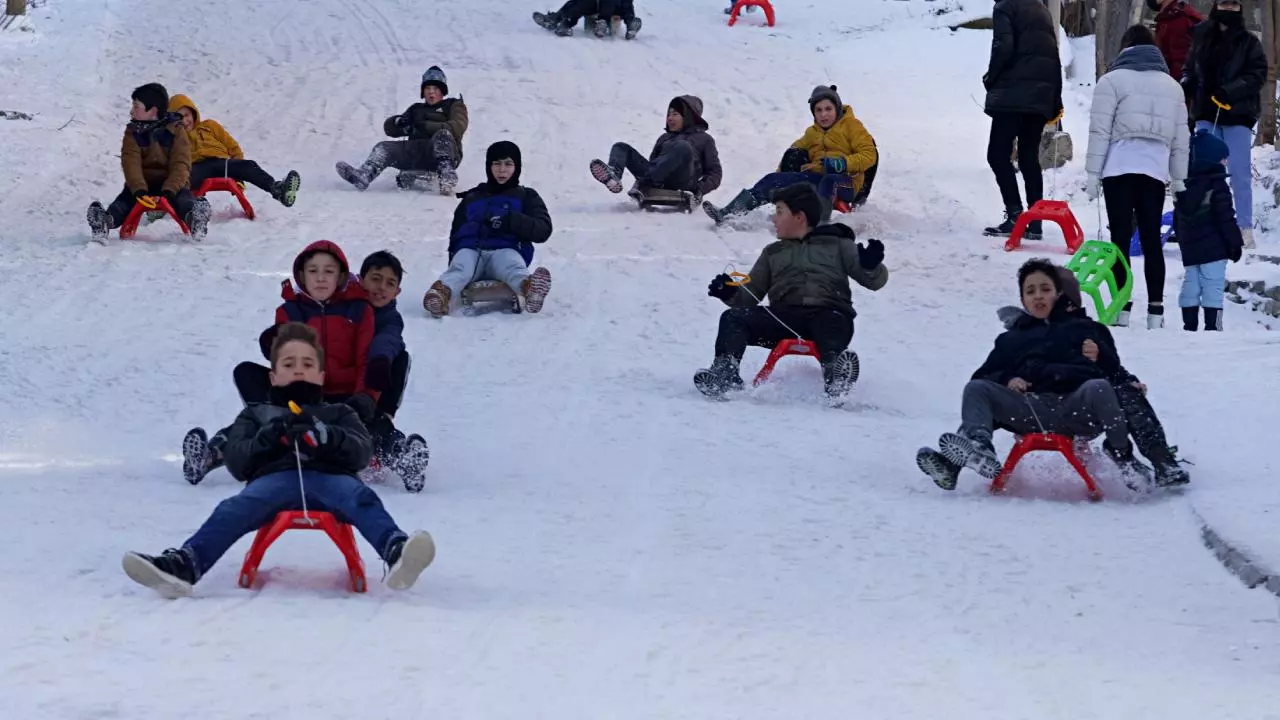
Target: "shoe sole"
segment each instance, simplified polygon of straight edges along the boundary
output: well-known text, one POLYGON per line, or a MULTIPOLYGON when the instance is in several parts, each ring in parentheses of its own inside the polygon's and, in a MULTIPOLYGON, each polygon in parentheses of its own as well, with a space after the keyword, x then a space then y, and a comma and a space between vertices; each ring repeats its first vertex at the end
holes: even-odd
POLYGON ((444 297, 439 293, 428 291, 425 297, 423 303, 425 311, 434 318, 441 318, 447 315, 448 311, 444 297))
POLYGON ((182 444, 184 477, 190 485, 197 485, 204 477, 203 466, 198 472, 195 467, 195 460, 200 460, 200 466, 206 464, 205 458, 208 445, 207 434, 201 429, 197 428, 191 431, 185 436, 182 444))
POLYGON ((281 202, 285 207, 292 207, 296 201, 297 194, 300 188, 300 175, 295 171, 289 171, 284 181, 284 189, 281 202))
POLYGON ((723 217, 717 208, 709 201, 704 201, 701 206, 704 212, 716 225, 720 225, 723 221, 723 217))
POLYGON ((128 577, 139 584, 154 590, 166 598, 173 599, 192 596, 193 590, 192 586, 181 579, 164 572, 148 561, 135 553, 130 552, 125 554, 122 560, 122 566, 128 577))
POLYGON ((600 183, 605 185, 610 192, 617 194, 622 191, 621 183, 614 179, 608 171, 608 165, 601 160, 595 159, 590 164, 590 170, 593 177, 600 183))
POLYGON ((388 574, 386 581, 387 586, 394 590, 405 590, 411 587, 423 571, 433 562, 436 552, 436 548, 432 537, 426 531, 420 531, 413 534, 406 542, 402 549, 400 558, 388 574))
POLYGON ((539 313, 551 288, 552 279, 548 270, 540 266, 530 275, 530 286, 525 298, 525 309, 530 313, 539 313))
POLYGON ((429 463, 430 453, 424 439, 414 434, 406 443, 408 449, 394 464, 407 492, 415 493, 421 492, 425 485, 425 473, 429 463))
POLYGON ((916 458, 917 467, 932 480, 939 487, 944 490, 950 491, 954 490, 957 484, 958 473, 953 473, 945 457, 939 452, 930 448, 920 448, 917 453, 916 458))
POLYGON ((191 222, 188 229, 193 240, 197 242, 203 241, 207 236, 209 222, 212 216, 212 210, 207 199, 198 198, 191 212, 191 222))
POLYGON ((986 479, 994 480, 1003 468, 1000 462, 981 453, 973 441, 955 433, 945 433, 939 439, 939 449, 942 455, 953 464, 963 468, 967 467, 973 470, 986 479))

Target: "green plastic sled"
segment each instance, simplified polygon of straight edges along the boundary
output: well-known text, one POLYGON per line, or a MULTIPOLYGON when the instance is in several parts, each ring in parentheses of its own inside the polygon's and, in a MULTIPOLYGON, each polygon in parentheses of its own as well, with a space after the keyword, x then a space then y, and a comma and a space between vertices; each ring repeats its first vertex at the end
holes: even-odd
POLYGON ((1090 240, 1085 242, 1073 256, 1066 266, 1076 277, 1080 283, 1082 292, 1093 299, 1098 320, 1106 325, 1113 325, 1126 304, 1130 301, 1133 285, 1133 275, 1128 261, 1113 243, 1099 240, 1090 240), (1117 261, 1121 262, 1126 271, 1126 283, 1118 289, 1112 268, 1117 261), (1102 289, 1105 284, 1109 300, 1104 301, 1102 289))

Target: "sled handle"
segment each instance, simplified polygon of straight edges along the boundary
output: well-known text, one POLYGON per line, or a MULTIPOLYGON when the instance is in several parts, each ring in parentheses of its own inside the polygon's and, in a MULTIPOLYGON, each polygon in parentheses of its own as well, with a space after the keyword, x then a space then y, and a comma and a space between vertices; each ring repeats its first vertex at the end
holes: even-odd
POLYGON ((291 399, 288 403, 288 406, 291 412, 296 415, 301 415, 302 411, 299 405, 291 399))
POLYGON ((724 283, 728 286, 739 287, 750 282, 750 276, 746 273, 736 272, 727 273, 734 279, 724 283))
POLYGON ((1219 109, 1229 111, 1233 108, 1231 105, 1220 101, 1215 97, 1211 95, 1211 100, 1219 109))
POLYGON ((148 210, 155 210, 158 204, 154 196, 144 195, 136 199, 136 203, 148 210))

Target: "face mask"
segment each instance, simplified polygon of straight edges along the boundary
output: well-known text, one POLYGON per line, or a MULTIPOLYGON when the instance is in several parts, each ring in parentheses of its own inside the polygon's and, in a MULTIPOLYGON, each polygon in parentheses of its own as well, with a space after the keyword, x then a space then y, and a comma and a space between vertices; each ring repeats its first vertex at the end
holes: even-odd
POLYGON ((1244 26, 1244 19, 1243 14, 1240 10, 1228 11, 1221 10, 1215 6, 1210 13, 1210 19, 1215 22, 1230 28, 1240 28, 1244 26))

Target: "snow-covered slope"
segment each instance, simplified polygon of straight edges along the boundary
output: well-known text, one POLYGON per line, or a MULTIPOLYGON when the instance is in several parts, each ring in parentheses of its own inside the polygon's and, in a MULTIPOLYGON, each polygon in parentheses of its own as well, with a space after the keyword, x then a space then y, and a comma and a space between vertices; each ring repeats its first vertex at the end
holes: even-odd
MULTIPOLYGON (((1145 379, 1182 453, 1198 461, 1188 496, 1129 503, 1113 483, 1109 502, 1087 506, 1059 460, 1030 460, 1012 499, 990 499, 971 475, 953 496, 937 490, 913 468, 913 451, 956 423, 960 388, 999 330, 993 310, 1017 297, 1012 272, 1030 253, 1006 254, 977 231, 999 213, 987 166, 980 85, 989 34, 946 31, 928 1, 780 1, 778 27, 763 30, 758 13, 727 29, 717 0, 640 0, 646 28, 634 43, 554 38, 529 22, 530 7, 504 0, 382 0, 162 5, 138 0, 52 0, 31 18, 35 33, 0 34, 2 105, 37 114, 32 122, 0 121, 0 306, 4 306, 0 428, 0 616, 0 700, 12 718, 432 717, 437 718, 1277 718, 1280 632, 1274 597, 1243 589, 1201 546, 1190 501, 1276 470, 1265 450, 1275 425, 1275 357, 1265 333, 1232 308, 1225 336, 1119 332, 1126 362, 1145 379), (410 593, 347 593, 339 554, 317 533, 286 534, 267 555, 265 587, 250 593, 234 584, 245 539, 199 584, 197 600, 166 602, 135 586, 118 570, 121 552, 177 546, 237 484, 220 470, 194 489, 183 482, 174 454, 187 427, 223 424, 239 409, 229 370, 252 357, 294 253, 318 237, 339 241, 354 260, 386 247, 408 267, 403 307, 415 370, 399 422, 428 436, 433 451, 427 491, 378 490, 397 520, 433 532, 440 556, 410 593), (769 239, 762 214, 737 230, 713 231, 705 217, 638 213, 590 179, 586 164, 621 139, 647 149, 674 94, 701 95, 727 171, 719 202, 764 174, 808 122, 805 98, 816 83, 833 81, 876 137, 884 158, 872 203, 847 222, 886 243, 892 279, 880 294, 855 293, 862 380, 847 411, 821 407, 817 366, 792 359, 753 398, 709 404, 691 387, 691 371, 709 362, 719 306, 703 289, 729 262, 745 268, 769 239), (471 109, 462 184, 480 181, 483 147, 508 138, 524 148, 524 179, 548 199, 557 231, 538 255, 556 277, 543 315, 426 320, 417 301, 442 268, 452 201, 397 192, 389 176, 361 195, 336 178, 333 162, 362 160, 385 118, 413 102, 422 70, 439 63, 471 109), (191 247, 154 225, 144 241, 89 247, 83 207, 119 191, 118 141, 133 86, 154 79, 189 95, 274 173, 295 167, 304 178, 299 203, 288 211, 254 190, 258 221, 236 220, 223 199, 207 242, 191 247)), ((1087 95, 1073 94, 1066 123, 1082 151, 1087 95)), ((744 371, 753 372, 765 353, 751 350, 744 371)), ((1092 235, 1092 207, 1076 208, 1092 235)))

